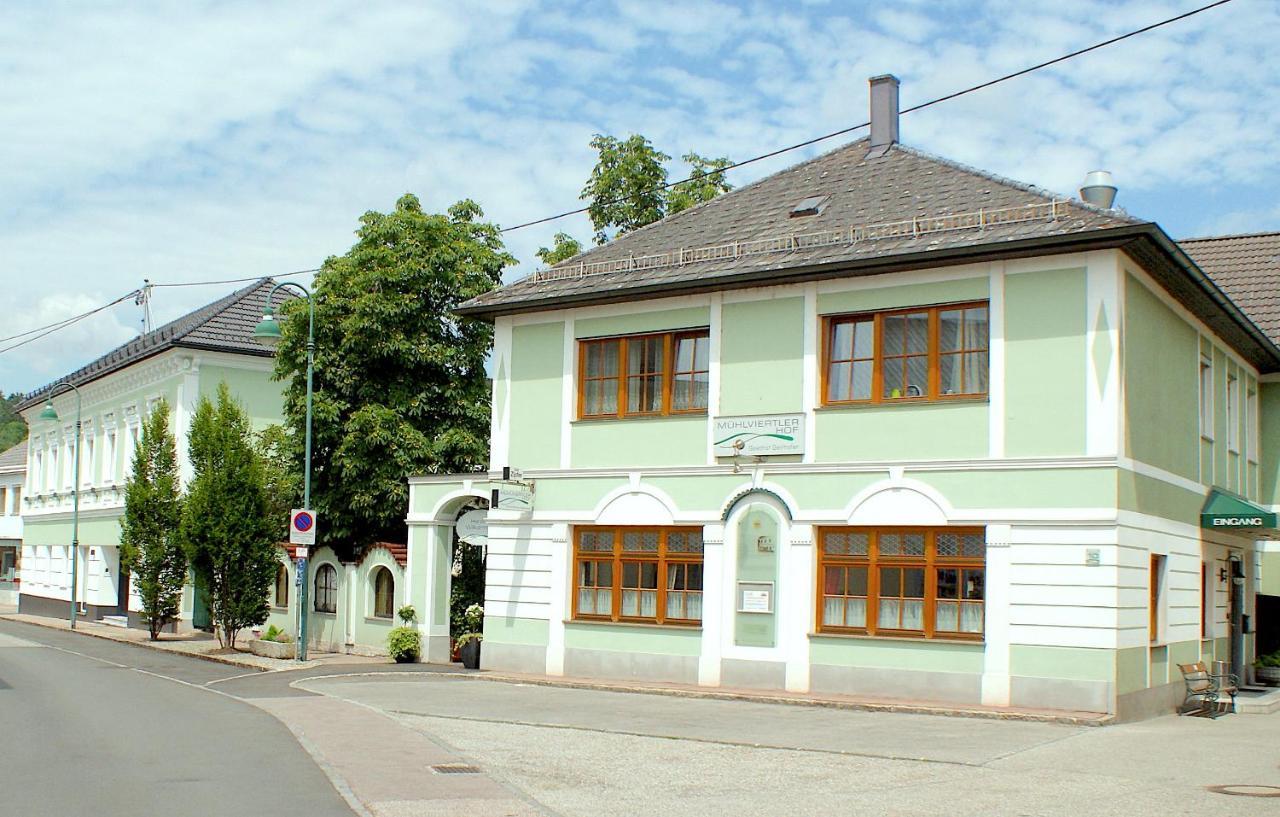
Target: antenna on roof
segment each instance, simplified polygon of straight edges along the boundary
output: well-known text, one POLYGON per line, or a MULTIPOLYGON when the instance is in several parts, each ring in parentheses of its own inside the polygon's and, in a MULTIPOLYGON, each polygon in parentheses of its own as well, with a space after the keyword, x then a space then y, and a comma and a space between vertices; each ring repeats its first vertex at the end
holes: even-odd
POLYGON ((139 290, 135 300, 135 304, 141 306, 143 310, 143 314, 141 320, 141 334, 145 335, 152 330, 152 319, 150 307, 150 302, 152 285, 148 279, 144 279, 144 286, 139 290))

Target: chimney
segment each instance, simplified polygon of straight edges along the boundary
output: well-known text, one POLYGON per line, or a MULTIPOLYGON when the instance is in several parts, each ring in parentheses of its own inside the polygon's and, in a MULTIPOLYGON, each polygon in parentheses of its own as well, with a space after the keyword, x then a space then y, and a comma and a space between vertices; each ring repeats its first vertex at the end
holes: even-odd
POLYGON ((866 158, 870 159, 882 156, 899 140, 899 79, 891 74, 870 77, 870 146, 866 158))
POLYGON ((1103 170, 1096 170, 1088 173, 1079 191, 1081 199, 1087 203, 1105 209, 1112 209, 1116 195, 1118 189, 1110 172, 1103 170))

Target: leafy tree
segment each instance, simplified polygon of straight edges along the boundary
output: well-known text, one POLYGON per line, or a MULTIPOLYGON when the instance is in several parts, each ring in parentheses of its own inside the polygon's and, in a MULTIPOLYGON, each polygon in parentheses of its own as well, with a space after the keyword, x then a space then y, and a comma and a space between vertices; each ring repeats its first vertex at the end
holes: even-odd
POLYGON ((0 391, 0 452, 5 451, 21 442, 27 438, 28 430, 26 423, 16 410, 16 406, 25 398, 22 394, 16 393, 6 396, 0 391))
MULTIPOLYGON (((482 209, 469 199, 456 203, 443 214, 425 213, 415 195, 404 195, 390 213, 369 212, 361 217, 355 245, 344 256, 327 258, 314 284, 316 332, 313 440, 312 505, 318 513, 318 543, 331 545, 340 556, 350 559, 373 541, 404 541, 408 474, 472 471, 488 464, 489 394, 484 365, 492 337, 492 325, 451 313, 459 303, 497 287, 503 268, 515 260, 505 252, 496 226, 482 220, 482 209)), ((305 410, 307 308, 297 300, 284 307, 283 338, 276 356, 276 377, 287 381, 285 410, 294 440, 302 439, 305 410)), ((302 452, 295 447, 295 467, 300 470, 302 452)))
POLYGON ((205 590, 212 620, 219 625, 219 639, 223 647, 234 648, 240 629, 263 623, 268 617, 268 593, 276 577, 278 560, 277 543, 283 538, 267 518, 268 505, 262 466, 254 450, 248 418, 224 382, 219 387, 216 406, 202 396, 190 428, 190 456, 194 472, 180 523, 180 536, 198 579, 205 590))
POLYGON ((672 157, 656 149, 643 135, 634 134, 623 140, 598 133, 589 144, 598 151, 598 160, 580 198, 590 201, 588 213, 591 218, 597 244, 605 244, 614 235, 624 234, 716 196, 731 189, 722 172, 732 163, 726 158, 708 159, 690 151, 681 158, 693 168, 688 180, 667 188, 668 174, 663 164, 672 157))
POLYGON ((550 266, 573 257, 582 252, 582 244, 571 236, 563 232, 557 232, 553 238, 554 243, 552 248, 542 247, 536 253, 543 263, 550 266))
POLYGON ((283 539, 287 534, 290 514, 292 509, 301 505, 302 493, 302 471, 296 466, 301 456, 300 443, 284 425, 272 424, 254 434, 254 447, 263 468, 267 505, 267 518, 273 530, 279 530, 283 539))
POLYGON ((151 640, 156 640, 164 626, 178 620, 183 589, 187 578, 187 558, 178 537, 182 508, 175 442, 168 425, 169 406, 162 399, 143 423, 140 443, 134 452, 131 477, 126 486, 124 513, 121 524, 121 564, 132 575, 142 603, 142 613, 148 622, 151 640))
POLYGON ((658 220, 665 215, 665 196, 662 187, 667 182, 667 173, 662 164, 672 157, 656 149, 643 135, 633 134, 623 141, 607 135, 596 134, 589 145, 598 151, 598 160, 580 196, 590 202, 588 212, 595 230, 595 242, 602 245, 610 239, 608 229, 613 228, 619 234, 626 233, 658 220))
POLYGON ((667 189, 667 215, 676 213, 729 191, 733 187, 726 181, 723 170, 733 163, 727 158, 708 159, 690 151, 681 158, 693 168, 688 179, 667 189))

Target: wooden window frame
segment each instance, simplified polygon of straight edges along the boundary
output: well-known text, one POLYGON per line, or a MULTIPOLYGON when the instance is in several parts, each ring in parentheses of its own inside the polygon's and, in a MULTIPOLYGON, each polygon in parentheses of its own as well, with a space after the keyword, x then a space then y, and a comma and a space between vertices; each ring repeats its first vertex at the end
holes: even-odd
POLYGON ((373 594, 372 617, 385 620, 390 620, 394 618, 395 610, 395 578, 391 571, 386 566, 380 565, 375 567, 372 574, 373 594), (390 583, 387 599, 388 604, 385 614, 379 611, 378 604, 378 584, 384 574, 390 583))
MULTIPOLYGON (((572 569, 572 620, 576 621, 644 624, 675 627, 701 627, 702 619, 676 619, 667 617, 667 568, 671 565, 704 565, 704 552, 668 551, 668 535, 674 533, 697 533, 701 538, 702 528, 692 526, 580 526, 575 528, 572 569), (655 563, 657 571, 657 588, 656 615, 652 617, 621 615, 623 567, 626 563, 655 563), (587 614, 579 612, 580 566, 581 562, 604 562, 612 565, 611 610, 609 615, 587 614), (627 533, 656 533, 660 536, 657 551, 623 551, 623 536, 627 533), (580 544, 585 533, 611 532, 613 536, 612 551, 583 551, 580 544)), ((702 593, 705 599, 706 588, 704 572, 702 593)))
POLYGON ((1160 637, 1160 610, 1164 595, 1163 591, 1165 556, 1153 553, 1150 556, 1149 581, 1149 641, 1154 644, 1162 643, 1160 637))
POLYGON ((284 563, 278 563, 273 592, 272 606, 278 608, 283 609, 289 607, 290 592, 289 569, 284 563), (282 596, 281 590, 284 591, 282 596))
MULTIPOLYGON (((982 400, 989 397, 990 335, 990 300, 971 301, 868 312, 828 315, 822 316, 820 329, 822 348, 819 384, 819 406, 871 405, 889 405, 936 402, 982 400), (885 317, 923 313, 928 315, 928 334, 926 356, 928 369, 926 392, 918 396, 883 397, 885 360, 903 360, 907 355, 886 355, 883 344, 885 317), (833 361, 831 344, 834 327, 840 324, 864 322, 869 320, 873 323, 871 396, 867 399, 829 400, 829 382, 832 365, 846 360, 833 361), (985 308, 988 312, 988 334, 985 348, 956 350, 944 353, 940 351, 940 316, 941 312, 985 308), (979 352, 987 353, 988 367, 988 386, 986 391, 969 393, 941 394, 941 357, 979 352)), ((864 356, 849 360, 868 360, 864 356)))
POLYGON ((870 527, 818 527, 815 618, 816 632, 820 634, 843 634, 905 638, 958 640, 980 642, 985 641, 986 584, 985 529, 981 527, 882 526, 870 527), (939 569, 980 570, 983 574, 983 632, 969 633, 936 629, 937 593, 937 573, 939 569), (923 626, 921 630, 911 630, 879 627, 880 568, 922 568, 924 573, 923 626), (826 571, 828 567, 865 567, 867 571, 866 626, 828 625, 824 620, 826 571), (984 551, 982 556, 938 556, 937 536, 941 534, 983 536, 984 551), (925 534, 925 555, 881 555, 879 538, 884 534, 925 534), (868 538, 867 554, 863 556, 826 553, 826 535, 833 534, 866 534, 868 538))
MULTIPOLYGON (((577 385, 577 420, 620 419, 668 416, 705 415, 709 412, 707 406, 679 409, 673 408, 673 384, 677 374, 709 373, 709 369, 692 369, 676 371, 675 353, 680 339, 710 338, 709 328, 696 328, 670 331, 578 339, 577 385), (643 341, 661 337, 663 345, 663 367, 661 373, 662 390, 661 405, 657 411, 628 411, 629 381, 642 375, 631 375, 628 371, 628 357, 631 341, 643 341), (608 377, 588 377, 586 373, 587 351, 588 346, 614 343, 618 344, 617 409, 612 413, 587 414, 585 400, 586 382, 613 379, 608 377)), ((659 374, 656 370, 649 374, 659 374)))
POLYGON ((313 584, 314 597, 312 603, 314 612, 326 614, 336 614, 337 610, 338 583, 337 570, 332 565, 325 563, 317 568, 313 584), (321 590, 320 577, 327 570, 333 575, 333 585, 327 589, 333 598, 327 600, 332 604, 320 607, 321 596, 321 590))

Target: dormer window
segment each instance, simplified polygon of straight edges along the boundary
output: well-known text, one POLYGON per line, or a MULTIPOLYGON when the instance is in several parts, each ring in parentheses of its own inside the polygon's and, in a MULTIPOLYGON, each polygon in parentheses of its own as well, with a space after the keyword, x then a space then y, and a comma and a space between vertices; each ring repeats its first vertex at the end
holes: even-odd
POLYGON ((820 215, 829 201, 830 196, 812 196, 802 200, 789 213, 789 218, 796 218, 820 215))

